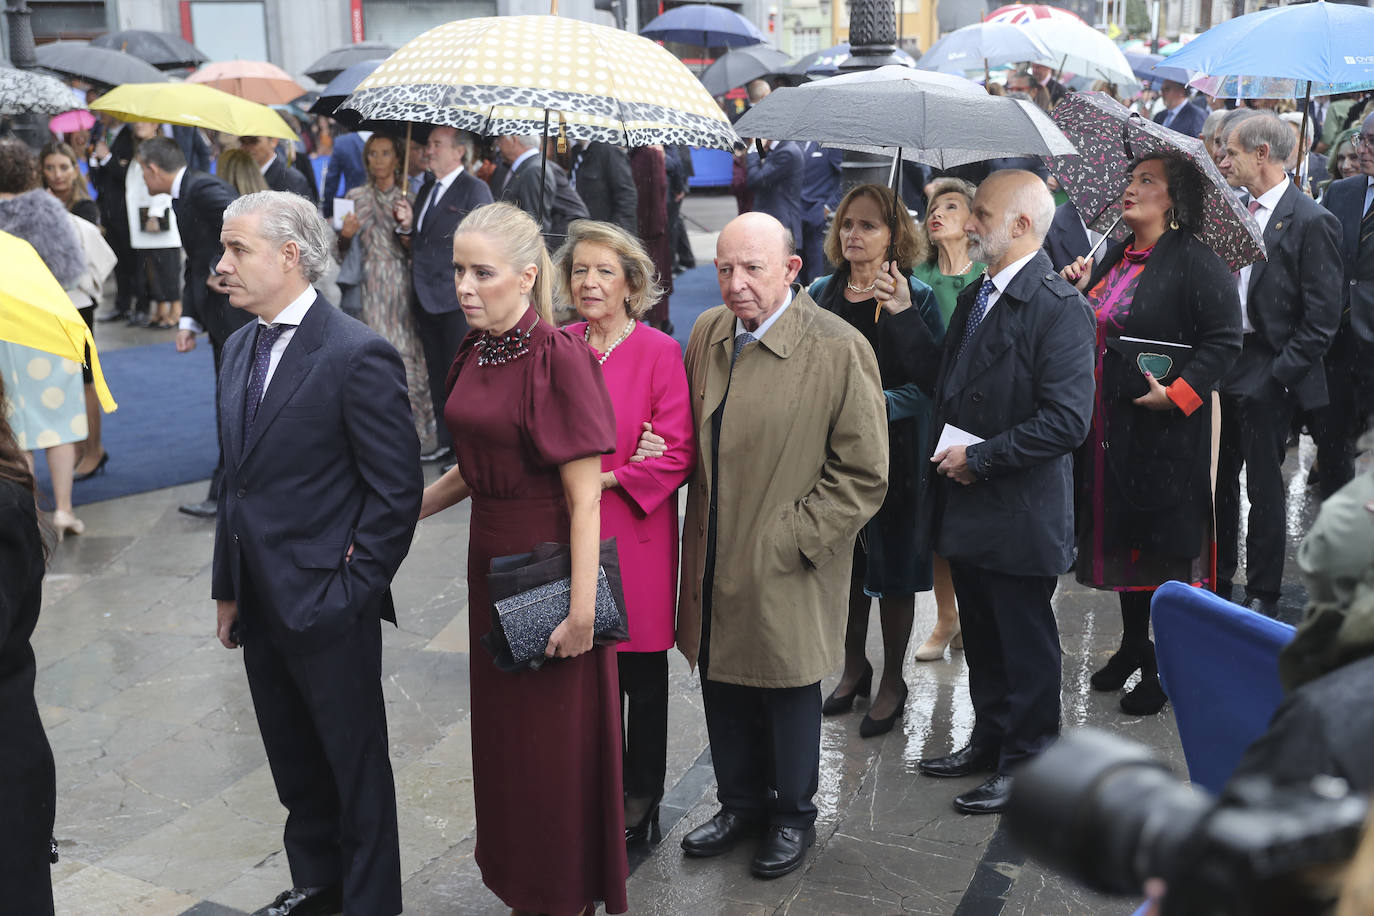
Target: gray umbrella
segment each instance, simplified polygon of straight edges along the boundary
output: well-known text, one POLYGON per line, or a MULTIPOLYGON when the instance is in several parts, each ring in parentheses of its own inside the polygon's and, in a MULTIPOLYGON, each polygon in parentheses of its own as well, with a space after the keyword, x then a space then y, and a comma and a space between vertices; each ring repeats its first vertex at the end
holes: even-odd
POLYGON ((762 44, 733 49, 713 62, 700 76, 701 82, 713 96, 721 96, 756 79, 785 69, 791 59, 787 55, 770 45, 762 44))
POLYGON ((741 137, 781 140, 817 140, 825 146, 884 154, 898 148, 902 158, 943 168, 999 157, 1026 155, 1069 155, 1075 149, 1045 113, 1030 102, 988 95, 980 86, 960 77, 896 66, 826 78, 800 87, 776 90, 742 116, 734 127, 741 137))
POLYGON ((0 115, 8 116, 29 113, 53 115, 83 107, 77 100, 72 89, 53 76, 7 67, 0 68, 0 115))
POLYGON ((192 68, 209 61, 209 57, 189 42, 174 33, 137 29, 130 29, 98 36, 91 41, 91 46, 122 51, 144 60, 160 70, 192 68))
POLYGON ((143 60, 125 52, 92 46, 88 42, 59 41, 37 47, 37 63, 48 69, 66 76, 109 87, 132 83, 164 82, 168 80, 165 74, 143 60))
POLYGON ((328 83, 352 65, 365 61, 374 60, 380 61, 388 57, 397 50, 396 46, 382 42, 359 42, 331 50, 315 61, 304 71, 306 76, 322 84, 328 83))

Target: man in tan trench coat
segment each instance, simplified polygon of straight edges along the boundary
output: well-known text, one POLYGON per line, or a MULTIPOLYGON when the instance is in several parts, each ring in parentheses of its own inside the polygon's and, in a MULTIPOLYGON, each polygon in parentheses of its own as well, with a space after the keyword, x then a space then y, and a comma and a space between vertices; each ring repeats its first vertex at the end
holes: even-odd
POLYGON ((700 452, 686 507, 677 641, 690 663, 700 663, 704 703, 721 811, 682 840, 687 855, 712 856, 728 851, 743 834, 764 830, 752 868, 757 877, 774 878, 798 868, 814 838, 822 698, 818 682, 841 662, 852 551, 857 533, 880 506, 886 491, 888 453, 886 411, 874 352, 861 335, 814 303, 794 281, 801 263, 783 226, 768 214, 747 213, 729 223, 719 237, 716 264, 724 304, 705 312, 695 324, 685 356, 700 452))

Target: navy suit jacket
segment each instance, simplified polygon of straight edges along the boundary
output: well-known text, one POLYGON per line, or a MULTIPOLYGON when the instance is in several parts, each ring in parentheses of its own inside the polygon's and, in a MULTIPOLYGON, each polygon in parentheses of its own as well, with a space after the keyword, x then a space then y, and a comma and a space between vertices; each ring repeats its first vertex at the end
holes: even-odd
POLYGON ((324 178, 324 185, 320 192, 325 217, 333 217, 333 199, 346 196, 348 190, 367 182, 367 173, 363 159, 364 139, 356 133, 347 133, 336 137, 324 178))
POLYGON ((1369 179, 1362 174, 1331 182, 1321 202, 1337 218, 1341 226, 1341 250, 1343 266, 1342 299, 1343 321, 1348 320, 1351 327, 1362 340, 1374 343, 1374 251, 1367 252, 1362 263, 1359 250, 1360 225, 1363 214, 1365 197, 1369 179))
POLYGON ((1072 203, 1067 202, 1056 208, 1055 214, 1042 246, 1049 258, 1055 270, 1060 270, 1079 257, 1086 256, 1091 247, 1090 240, 1084 229, 1078 211, 1072 203))
POLYGON ((805 225, 822 226, 825 222, 825 210, 827 206, 834 212, 841 198, 840 165, 843 161, 843 150, 824 147, 812 140, 802 147, 804 162, 801 197, 803 210, 802 220, 805 225))
POLYGON ((375 617, 396 621, 389 585, 408 551, 419 514, 423 481, 402 361, 389 342, 318 295, 284 351, 262 399, 251 432, 244 438, 245 403, 258 331, 256 320, 232 335, 224 350, 220 390, 220 435, 225 467, 217 516, 211 597, 238 601, 240 628, 246 639, 267 639, 284 652, 308 652, 329 644, 358 623, 375 617))
MULTIPOLYGON (((1194 138, 1199 138, 1208 113, 1195 105, 1185 102, 1172 123, 1170 129, 1194 138)), ((1163 125, 1169 111, 1165 109, 1157 113, 1154 119, 1155 123, 1163 125)))
MULTIPOLYGON (((446 193, 436 202, 432 211, 424 215, 423 225, 413 227, 411 239, 413 293, 421 309, 427 313, 440 314, 458 311, 459 307, 453 277, 452 244, 454 231, 463 218, 473 209, 492 202, 492 195, 486 184, 465 168, 450 185, 446 193)), ((431 177, 422 188, 416 200, 413 210, 417 221, 427 206, 438 180, 431 177)))
POLYGON ((231 306, 226 296, 211 291, 205 284, 224 252, 220 240, 224 210, 238 195, 234 188, 217 177, 188 169, 183 176, 178 197, 172 202, 186 256, 184 265, 183 314, 197 321, 207 332, 216 346, 222 346, 232 333, 248 321, 249 314, 231 306))
POLYGON ((784 141, 773 145, 763 158, 754 151, 747 156, 745 165, 747 186, 754 194, 753 209, 774 216, 790 231, 799 243, 802 238, 802 194, 804 163, 801 147, 793 141, 784 141))
POLYGON ((948 423, 985 440, 967 449, 968 465, 979 479, 968 487, 938 475, 929 461, 921 485, 920 518, 927 545, 951 560, 1011 575, 1058 576, 1071 566, 1074 543, 1073 454, 1089 432, 1095 389, 1096 322, 1086 300, 1051 268, 1049 258, 1039 251, 1016 275, 978 328, 962 356, 956 356, 980 284, 971 284, 962 291, 942 344, 937 342, 921 320, 892 321, 894 332, 905 333, 905 372, 933 401, 932 438, 948 423))
POLYGON ((271 190, 292 193, 304 197, 314 203, 318 203, 318 196, 312 184, 301 171, 289 165, 281 155, 277 154, 263 176, 271 190))
POLYGON ((576 185, 574 189, 585 205, 589 218, 616 224, 632 235, 637 235, 638 194, 627 153, 618 147, 596 142, 575 151, 572 174, 576 176, 576 185))

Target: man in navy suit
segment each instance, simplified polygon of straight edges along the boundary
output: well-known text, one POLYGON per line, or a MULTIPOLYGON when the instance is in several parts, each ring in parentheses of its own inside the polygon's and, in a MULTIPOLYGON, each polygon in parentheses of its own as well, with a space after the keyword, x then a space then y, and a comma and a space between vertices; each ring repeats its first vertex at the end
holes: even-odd
POLYGON ((753 209, 773 216, 791 232, 794 239, 802 239, 802 194, 804 163, 801 147, 796 142, 763 140, 761 144, 764 152, 754 151, 735 155, 743 157, 747 186, 753 194, 753 209))
POLYGON ((1207 113, 1194 105, 1190 105, 1187 87, 1175 81, 1166 80, 1162 83, 1161 94, 1165 107, 1155 115, 1154 122, 1191 137, 1199 138, 1207 113))
POLYGON ((803 261, 801 281, 804 285, 829 272, 823 250, 827 224, 841 197, 840 168, 843 158, 843 150, 822 147, 817 141, 808 141, 802 147, 804 163, 801 194, 802 212, 802 235, 799 240, 802 246, 803 261))
POLYGON ((419 512, 423 482, 401 358, 381 336, 335 308, 312 288, 330 261, 334 235, 309 202, 289 193, 266 191, 240 198, 226 210, 223 229, 224 254, 218 265, 232 305, 257 318, 231 336, 225 347, 219 433, 226 452, 225 486, 221 490, 213 559, 212 596, 217 603, 217 636, 227 649, 243 647, 248 683, 279 798, 287 810, 284 843, 294 886, 260 911, 258 916, 288 916, 345 912, 384 915, 401 913, 401 879, 396 804, 380 676, 382 619, 396 621, 390 584, 409 548, 419 512))
POLYGON ((1313 434, 1317 444, 1321 494, 1324 500, 1354 478, 1354 442, 1367 426, 1374 408, 1374 203, 1374 115, 1366 118, 1356 139, 1361 174, 1330 183, 1321 202, 1340 222, 1343 271, 1341 322, 1325 361, 1329 405, 1315 413, 1313 434))
POLYGON ((452 444, 444 418, 447 372, 468 329, 459 305, 453 279, 452 244, 454 230, 468 212, 493 200, 488 186, 464 167, 472 160, 474 141, 470 134, 447 127, 435 127, 430 133, 425 147, 432 176, 421 189, 413 209, 407 198, 396 203, 395 215, 400 233, 409 237, 412 260, 412 310, 415 315, 424 352, 437 423, 437 450, 421 457, 427 462, 452 458, 452 444))
MULTIPOLYGON (((216 376, 217 406, 223 348, 229 336, 249 320, 245 314, 232 307, 213 270, 222 253, 219 237, 225 208, 238 196, 235 189, 219 178, 189 168, 177 142, 165 137, 154 137, 143 142, 137 150, 146 185, 153 194, 168 193, 172 198, 185 257, 182 299, 183 309, 176 341, 177 352, 189 352, 195 348, 197 335, 204 331, 210 340, 216 376)), ((210 518, 216 514, 224 466, 223 454, 221 449, 205 501, 181 505, 178 511, 195 517, 210 518)))
POLYGON ((285 159, 277 150, 275 141, 270 138, 252 135, 239 137, 240 148, 247 152, 260 169, 270 190, 288 192, 305 197, 313 203, 318 203, 318 194, 311 179, 307 178, 300 170, 289 166, 285 159))
POLYGON ((1079 212, 1072 202, 1066 202, 1058 206, 1042 247, 1049 258, 1053 267, 1057 271, 1073 263, 1080 257, 1085 257, 1091 249, 1092 243, 1079 212))
POLYGON ((323 212, 327 219, 333 216, 334 199, 346 196, 349 189, 367 183, 367 173, 363 157, 365 138, 333 121, 336 131, 331 155, 326 168, 323 185, 320 192, 323 212))

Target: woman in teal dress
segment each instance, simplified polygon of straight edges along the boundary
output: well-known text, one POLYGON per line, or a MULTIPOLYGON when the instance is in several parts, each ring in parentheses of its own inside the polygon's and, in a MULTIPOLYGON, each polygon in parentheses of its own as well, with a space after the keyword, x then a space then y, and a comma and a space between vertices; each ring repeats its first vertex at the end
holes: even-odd
MULTIPOLYGON (((964 228, 970 214, 975 187, 968 182, 957 178, 940 178, 931 184, 928 196, 929 206, 924 223, 918 229, 928 256, 913 268, 912 275, 930 287, 936 299, 943 323, 947 328, 961 291, 982 274, 986 265, 969 258, 969 241, 964 228)), ((955 595, 947 562, 937 554, 932 557, 935 595, 937 606, 937 622, 931 634, 915 652, 916 660, 929 661, 941 659, 947 646, 962 648, 955 595)))

